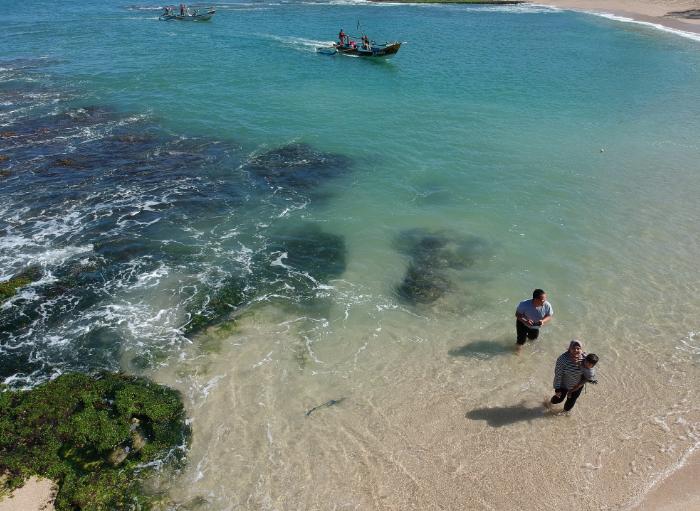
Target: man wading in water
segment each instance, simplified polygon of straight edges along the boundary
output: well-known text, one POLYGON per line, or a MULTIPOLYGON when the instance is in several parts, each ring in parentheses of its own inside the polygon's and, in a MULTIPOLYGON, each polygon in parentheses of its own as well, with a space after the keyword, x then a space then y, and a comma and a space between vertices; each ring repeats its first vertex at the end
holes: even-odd
POLYGON ((527 339, 534 340, 538 338, 540 327, 551 320, 553 313, 553 309, 547 299, 546 293, 541 289, 534 289, 532 300, 525 300, 520 302, 515 313, 516 319, 517 343, 516 350, 519 353, 527 339))

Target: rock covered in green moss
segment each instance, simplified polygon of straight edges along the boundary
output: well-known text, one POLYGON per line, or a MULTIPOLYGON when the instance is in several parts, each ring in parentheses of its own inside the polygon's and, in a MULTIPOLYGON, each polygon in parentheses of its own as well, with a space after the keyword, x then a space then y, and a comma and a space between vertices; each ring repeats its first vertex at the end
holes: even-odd
POLYGON ((32 475, 39 475, 57 481, 59 488, 55 503, 56 510, 121 509, 149 509, 149 497, 141 491, 140 479, 161 462, 180 463, 189 433, 179 392, 143 379, 119 374, 104 373, 96 376, 77 374, 64 375, 28 391, 13 392, 6 389, 0 395, 0 471, 8 474, 5 484, 10 488, 20 486, 23 480, 32 475))
POLYGON ((184 333, 188 336, 199 332, 229 316, 246 301, 246 295, 244 291, 244 287, 245 283, 234 278, 230 277, 224 281, 220 288, 208 294, 208 290, 204 290, 195 295, 190 305, 191 312, 189 321, 183 328, 184 333))
POLYGON ((26 270, 14 276, 6 281, 0 282, 0 304, 14 295, 18 289, 27 285, 37 280, 41 277, 41 271, 36 267, 31 267, 26 270))

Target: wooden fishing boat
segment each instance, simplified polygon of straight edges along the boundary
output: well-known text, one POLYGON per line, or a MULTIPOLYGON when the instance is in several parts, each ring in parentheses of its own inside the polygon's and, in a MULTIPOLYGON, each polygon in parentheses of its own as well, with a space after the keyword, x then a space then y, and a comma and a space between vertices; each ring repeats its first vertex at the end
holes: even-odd
POLYGON ((172 13, 174 14, 164 14, 159 17, 160 20, 166 21, 170 21, 174 20, 179 21, 209 21, 216 11, 213 9, 211 9, 205 13, 201 14, 196 12, 190 13, 183 15, 172 13))
POLYGON ((356 44, 342 44, 336 43, 332 46, 328 47, 316 48, 319 53, 331 55, 338 53, 345 55, 363 57, 390 57, 397 53, 401 46, 401 42, 396 41, 394 42, 388 42, 382 45, 372 43, 369 48, 364 48, 360 45, 356 44))

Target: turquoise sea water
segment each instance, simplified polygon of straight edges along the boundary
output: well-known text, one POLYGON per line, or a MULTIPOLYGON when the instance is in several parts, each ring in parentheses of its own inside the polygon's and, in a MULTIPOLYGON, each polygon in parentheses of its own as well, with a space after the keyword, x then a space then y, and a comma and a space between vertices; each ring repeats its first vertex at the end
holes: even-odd
MULTIPOLYGON (((214 509, 233 501, 243 508, 326 509, 346 498, 362 509, 385 507, 427 509, 437 501, 449 507, 468 494, 479 508, 509 508, 490 494, 490 459, 512 460, 498 448, 499 440, 465 428, 492 457, 476 461, 487 482, 448 493, 456 499, 444 501, 437 484, 408 493, 388 483, 382 491, 344 485, 331 473, 312 494, 288 474, 280 460, 306 459, 292 439, 285 404, 301 412, 342 392, 367 415, 422 417, 398 398, 416 388, 429 389, 427 403, 458 394, 458 424, 468 411, 530 403, 549 390, 552 363, 572 336, 580 336, 602 357, 607 383, 583 399, 577 428, 599 428, 600 438, 579 443, 586 483, 600 490, 608 477, 624 478, 620 492, 589 504, 621 507, 696 445, 697 411, 687 404, 687 389, 697 382, 700 279, 697 272, 700 123, 700 42, 648 27, 534 6, 497 7, 303 2, 235 2, 214 4, 218 12, 210 23, 159 22, 160 5, 90 2, 28 2, 7 7, 0 43, 0 181, 0 270, 3 280, 32 267, 40 276, 0 309, 0 378, 21 388, 66 370, 120 369, 147 373, 184 390, 202 438, 212 438, 227 420, 210 409, 202 416, 213 381, 226 381, 241 392, 237 401, 247 439, 266 428, 269 443, 240 445, 240 457, 271 460, 232 486, 192 473, 192 495, 207 495, 214 509), (540 343, 521 358, 509 357, 515 305, 536 287, 546 288, 557 314, 540 343), (354 35, 358 26, 377 41, 404 41, 396 57, 385 62, 318 54, 315 48, 331 43, 340 28, 354 35), (174 375, 182 359, 197 359, 214 336, 224 368, 174 375), (193 316, 202 313, 214 327, 239 317, 231 334, 187 330, 193 316), (644 461, 617 452, 623 438, 634 439, 644 461), (261 400, 278 413, 259 418, 252 410, 261 400), (382 381, 393 385, 380 400, 382 381), (262 378, 250 370, 270 366, 262 378), (244 344, 246 355, 230 350, 244 344)), ((194 443, 192 467, 213 463, 212 474, 241 473, 194 443)), ((535 426, 515 413, 510 433, 493 426, 493 434, 529 439, 535 426)), ((431 461, 465 458, 456 438, 449 448, 425 451, 431 461)), ((569 427, 555 424, 544 446, 564 438, 569 427)), ((382 466, 368 457, 369 475, 382 480, 382 466)), ((556 488, 546 488, 543 506, 556 505, 556 488)), ((337 428, 330 424, 314 433, 317 440, 337 428)), ((431 429, 426 417, 411 429, 431 429)), ((347 473, 364 473, 348 460, 347 473)), ((433 482, 445 476, 421 474, 433 482)))

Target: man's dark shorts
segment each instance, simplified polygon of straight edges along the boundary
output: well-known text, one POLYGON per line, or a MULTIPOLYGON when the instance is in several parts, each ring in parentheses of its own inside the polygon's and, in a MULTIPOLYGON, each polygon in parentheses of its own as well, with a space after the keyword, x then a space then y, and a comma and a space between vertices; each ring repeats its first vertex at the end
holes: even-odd
POLYGON ((517 344, 522 345, 526 343, 526 339, 534 340, 538 338, 539 333, 539 329, 530 328, 524 324, 520 321, 516 321, 517 339, 517 344))

